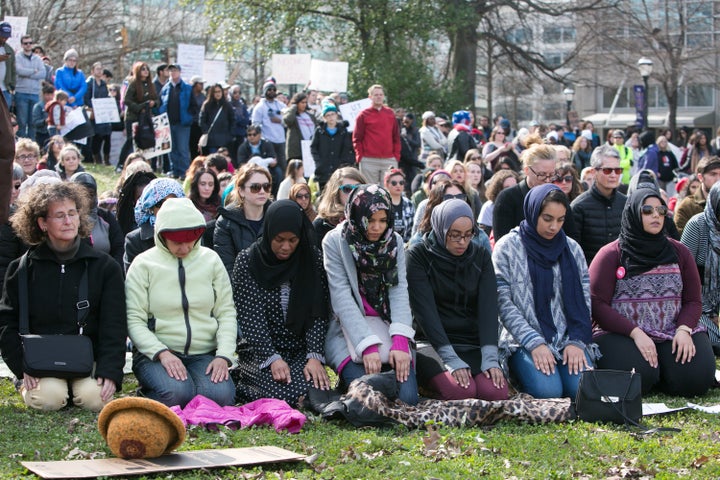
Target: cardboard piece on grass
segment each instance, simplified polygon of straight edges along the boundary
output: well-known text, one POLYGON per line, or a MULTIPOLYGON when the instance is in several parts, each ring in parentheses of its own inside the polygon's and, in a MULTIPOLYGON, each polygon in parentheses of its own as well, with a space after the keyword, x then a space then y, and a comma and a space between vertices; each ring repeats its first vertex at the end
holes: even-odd
POLYGON ((55 461, 39 462, 21 462, 24 467, 43 478, 51 479, 64 478, 94 478, 100 476, 127 476, 202 468, 215 468, 233 466, 245 466, 261 464, 304 460, 305 456, 282 448, 271 446, 220 449, 177 452, 152 459, 125 460, 118 458, 87 460, 55 461))

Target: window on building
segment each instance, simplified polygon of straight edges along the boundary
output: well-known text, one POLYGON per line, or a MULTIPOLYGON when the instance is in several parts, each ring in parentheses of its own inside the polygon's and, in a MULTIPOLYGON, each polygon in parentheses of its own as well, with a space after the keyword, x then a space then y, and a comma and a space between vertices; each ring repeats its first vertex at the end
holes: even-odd
POLYGON ((552 44, 574 42, 576 38, 576 31, 574 27, 564 27, 560 26, 558 27, 546 27, 543 32, 543 40, 545 43, 552 44))

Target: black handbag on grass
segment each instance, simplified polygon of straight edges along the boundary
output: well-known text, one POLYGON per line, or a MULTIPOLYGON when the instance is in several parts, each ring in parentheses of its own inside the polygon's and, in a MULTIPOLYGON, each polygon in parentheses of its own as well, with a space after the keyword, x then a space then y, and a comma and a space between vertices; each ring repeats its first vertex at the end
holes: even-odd
POLYGON ((632 371, 606 370, 598 370, 592 369, 581 373, 575 404, 578 419, 589 422, 609 422, 628 425, 639 426, 639 422, 642 415, 642 400, 641 375, 632 371))
POLYGON ((93 346, 90 338, 82 334, 85 324, 85 319, 89 311, 88 290, 88 268, 87 261, 79 286, 79 300, 76 305, 79 335, 63 335, 59 334, 41 335, 29 333, 28 292, 27 269, 27 253, 21 257, 18 271, 19 311, 19 333, 21 337, 23 349, 23 371, 32 376, 40 378, 48 377, 61 378, 85 378, 92 374, 94 361, 93 346))

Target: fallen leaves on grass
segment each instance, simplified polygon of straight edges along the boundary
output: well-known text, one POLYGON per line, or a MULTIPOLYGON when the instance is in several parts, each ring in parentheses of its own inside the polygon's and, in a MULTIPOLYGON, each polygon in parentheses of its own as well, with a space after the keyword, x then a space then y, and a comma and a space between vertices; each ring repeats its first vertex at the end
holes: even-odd
POLYGON ((106 453, 102 452, 87 452, 80 449, 76 447, 71 450, 68 453, 65 458, 66 460, 89 459, 94 459, 98 457, 104 457, 106 453))
POLYGON ((638 464, 638 459, 636 458, 626 460, 618 467, 611 467, 605 472, 607 476, 607 480, 613 480, 630 478, 637 479, 649 479, 654 477, 656 473, 654 470, 644 465, 638 464))
POLYGON ((438 426, 433 424, 426 426, 429 435, 422 437, 424 445, 423 455, 427 457, 432 458, 437 462, 446 459, 454 458, 458 456, 469 455, 472 453, 469 449, 464 448, 463 440, 450 437, 444 440, 440 434, 438 426))
POLYGON ((694 460, 691 464, 691 467, 698 469, 700 468, 709 461, 709 457, 702 455, 694 460))

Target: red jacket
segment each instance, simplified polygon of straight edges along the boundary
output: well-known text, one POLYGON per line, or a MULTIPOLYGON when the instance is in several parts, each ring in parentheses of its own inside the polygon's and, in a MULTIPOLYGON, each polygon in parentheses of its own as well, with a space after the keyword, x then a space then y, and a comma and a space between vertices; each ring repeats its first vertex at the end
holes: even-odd
POLYGON ((363 111, 358 115, 352 137, 357 163, 361 161, 362 157, 383 158, 395 158, 399 163, 401 149, 399 127, 393 110, 384 106, 379 110, 371 106, 363 111))

